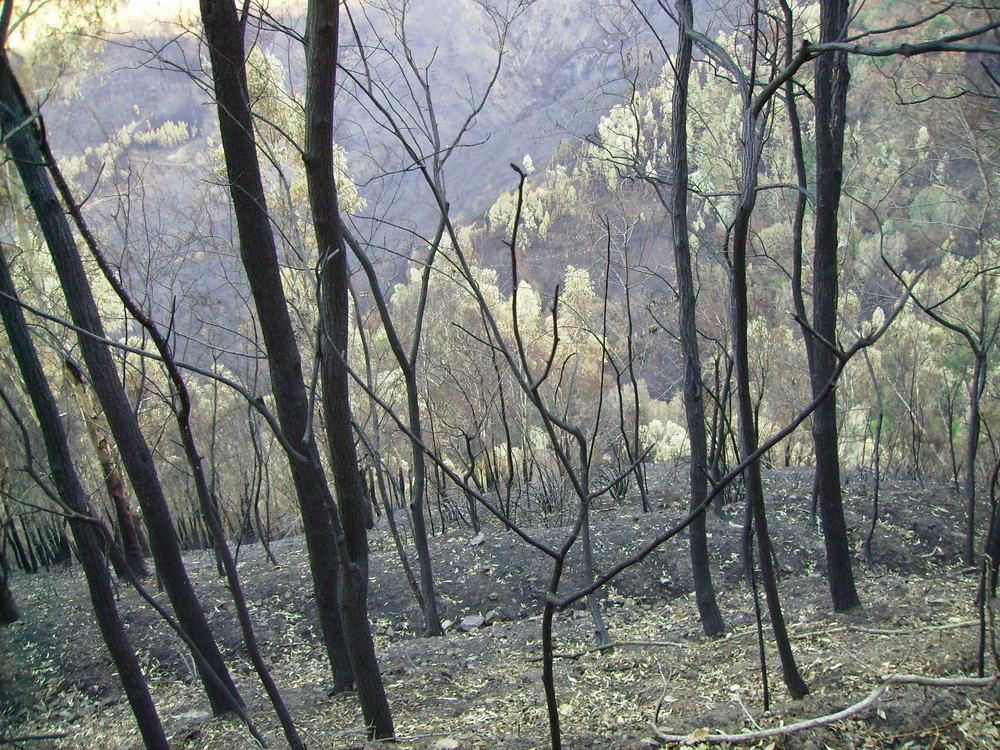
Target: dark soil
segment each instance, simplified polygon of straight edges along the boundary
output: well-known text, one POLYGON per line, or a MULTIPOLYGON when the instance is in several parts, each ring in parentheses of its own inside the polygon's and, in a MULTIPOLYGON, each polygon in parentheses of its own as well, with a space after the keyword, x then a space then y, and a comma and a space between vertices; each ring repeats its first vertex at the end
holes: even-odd
MULTIPOLYGON (((864 609, 836 617, 830 610, 821 537, 809 521, 810 470, 788 469, 767 472, 770 514, 785 610, 795 641, 796 656, 813 693, 802 702, 792 702, 782 688, 775 655, 767 650, 772 709, 764 715, 752 601, 744 585, 739 556, 741 532, 737 507, 708 517, 717 583, 729 636, 712 642, 702 636, 689 587, 690 571, 684 538, 673 539, 617 579, 602 593, 603 609, 617 647, 611 652, 593 652, 592 624, 582 607, 562 614, 557 624, 560 707, 568 747, 636 748, 656 745, 653 721, 662 732, 686 735, 702 728, 732 733, 829 714, 861 700, 883 676, 899 672, 951 678, 975 673, 977 651, 976 573, 961 570, 961 504, 949 488, 893 479, 882 487, 882 516, 874 538, 875 570, 855 560, 864 609)), ((551 569, 547 559, 508 531, 490 525, 480 542, 467 527, 451 528, 431 541, 443 618, 452 623, 446 638, 420 639, 420 613, 383 521, 372 531, 371 616, 402 748, 544 747, 548 739, 538 664, 541 603, 551 569), (466 634, 460 626, 477 615, 487 622, 466 634)), ((65 733, 63 738, 26 742, 21 747, 139 748, 140 743, 90 614, 82 574, 77 567, 12 578, 23 621, 0 631, 0 697, 4 703, 0 737, 65 733)), ((302 538, 274 542, 275 567, 256 544, 239 549, 240 568, 262 649, 311 748, 365 747, 364 732, 353 695, 327 695, 331 683, 319 639, 302 538)), ((754 744, 782 747, 994 747, 1000 721, 996 687, 900 686, 848 721, 754 744)), ((211 720, 181 645, 133 591, 122 588, 120 606, 148 674, 164 721, 177 748, 254 747, 246 732, 230 718, 211 720)), ((684 516, 680 474, 661 469, 652 482, 655 511, 641 514, 637 502, 613 508, 608 501, 593 516, 598 566, 608 566, 684 516)), ((284 742, 246 660, 228 593, 209 552, 189 553, 187 563, 215 632, 255 717, 275 748, 284 742)), ((850 527, 859 548, 867 526, 869 483, 855 476, 846 488, 850 527)), ((555 544, 566 532, 566 524, 533 531, 542 540, 555 544)), ((561 591, 580 583, 578 559, 561 591)))

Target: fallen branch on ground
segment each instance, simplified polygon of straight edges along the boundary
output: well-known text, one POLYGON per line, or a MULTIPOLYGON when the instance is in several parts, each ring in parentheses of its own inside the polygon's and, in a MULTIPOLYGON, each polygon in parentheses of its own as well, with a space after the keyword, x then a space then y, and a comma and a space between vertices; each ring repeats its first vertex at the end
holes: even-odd
POLYGON ((877 686, 862 700, 838 712, 775 728, 739 734, 712 734, 702 730, 686 735, 677 735, 664 733, 655 723, 651 721, 651 727, 658 740, 662 742, 681 743, 695 741, 701 742, 730 743, 744 742, 785 735, 834 723, 858 714, 879 700, 891 685, 903 685, 908 684, 939 687, 990 687, 1000 682, 1000 675, 982 678, 972 677, 937 678, 918 675, 899 674, 883 676, 881 683, 877 686))

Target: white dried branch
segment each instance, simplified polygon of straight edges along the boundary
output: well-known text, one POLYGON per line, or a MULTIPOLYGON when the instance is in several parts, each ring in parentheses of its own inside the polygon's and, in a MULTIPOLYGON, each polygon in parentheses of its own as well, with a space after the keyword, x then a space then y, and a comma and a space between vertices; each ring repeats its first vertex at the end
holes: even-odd
POLYGON ((697 731, 686 735, 668 734, 662 731, 655 723, 651 722, 651 727, 658 740, 662 742, 683 743, 693 741, 715 743, 739 743, 786 735, 831 724, 851 717, 867 709, 881 698, 888 690, 890 686, 908 684, 935 687, 971 687, 984 688, 993 686, 1000 682, 1000 675, 981 678, 973 677, 951 677, 939 678, 908 674, 884 675, 881 682, 862 700, 840 711, 782 726, 758 731, 735 734, 714 734, 697 731))

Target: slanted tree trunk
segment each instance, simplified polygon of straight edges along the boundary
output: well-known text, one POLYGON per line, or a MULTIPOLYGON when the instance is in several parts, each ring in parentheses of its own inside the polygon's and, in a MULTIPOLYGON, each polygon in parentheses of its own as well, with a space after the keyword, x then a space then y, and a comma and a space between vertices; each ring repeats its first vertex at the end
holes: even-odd
MULTIPOLYGON (((819 56, 815 69, 816 153, 816 195, 813 273, 813 327, 816 333, 831 345, 835 344, 838 303, 838 217, 843 177, 843 148, 846 125, 846 105, 849 80, 848 57, 846 51, 819 56)), ((815 457, 815 476, 814 487, 825 541, 828 579, 834 608, 838 613, 861 605, 855 585, 846 523, 844 518, 840 470, 836 394, 833 389, 811 417, 815 457)), ((823 342, 813 338, 807 347, 813 396, 819 394, 829 381, 836 367, 836 357, 823 342)), ((833 42, 841 38, 848 22, 849 0, 821 0, 820 43, 833 42)))
MULTIPOLYGON (((145 744, 149 750, 169 750, 169 745, 135 653, 127 638, 124 625, 119 616, 107 564, 102 551, 103 542, 97 529, 91 522, 81 519, 91 515, 85 492, 74 469, 64 428, 60 420, 57 405, 46 380, 20 307, 6 260, 0 251, 0 312, 11 348, 20 369, 26 392, 31 400, 44 439, 49 465, 59 498, 67 509, 79 515, 70 521, 79 559, 84 569, 98 625, 116 668, 145 744)), ((3 71, 8 72, 5 55, 1 51, 3 71)), ((9 86, 3 85, 3 93, 9 93, 9 86)), ((9 77, 3 76, 5 84, 9 77)))
POLYGON ((38 572, 37 567, 31 554, 30 545, 27 539, 22 543, 21 536, 17 530, 18 521, 21 522, 22 532, 24 529, 23 519, 19 517, 11 517, 8 529, 11 542, 22 569, 25 573, 33 574, 38 572))
POLYGON ((68 356, 64 361, 87 427, 87 431, 95 450, 104 480, 106 490, 113 504, 118 531, 126 562, 137 577, 144 578, 150 575, 143 553, 149 548, 142 537, 138 519, 129 500, 124 480, 119 469, 112 456, 110 448, 99 423, 101 418, 99 410, 95 409, 87 389, 84 373, 68 356))
POLYGON ((422 271, 420 297, 418 303, 412 342, 408 353, 404 348, 388 309, 386 297, 381 291, 375 268, 358 243, 345 232, 343 240, 350 244, 366 275, 391 349, 403 376, 407 400, 407 427, 410 433, 411 460, 413 469, 409 505, 421 592, 420 598, 425 624, 424 635, 430 637, 443 635, 437 604, 433 570, 427 531, 425 502, 427 483, 426 461, 423 446, 424 434, 421 422, 421 412, 417 376, 417 371, 422 323, 434 259, 444 231, 444 224, 442 219, 422 271))
MULTIPOLYGON (((751 217, 756 202, 758 173, 764 136, 764 115, 752 104, 753 77, 740 81, 743 110, 740 191, 731 232, 731 291, 732 343, 736 390, 740 458, 744 460, 759 448, 750 379, 748 327, 749 322, 747 269, 751 217)), ((809 690, 797 668, 781 607, 773 556, 773 549, 769 535, 759 461, 753 461, 744 472, 746 499, 757 540, 761 574, 776 647, 781 664, 784 682, 792 697, 798 699, 808 694, 809 690)))
MULTIPOLYGON (((268 669, 261 653, 235 560, 229 549, 219 510, 219 505, 205 472, 203 457, 198 449, 190 421, 192 406, 190 395, 169 343, 152 320, 135 303, 119 281, 104 257, 52 154, 47 151, 51 173, 79 231, 98 264, 105 278, 132 317, 146 330, 161 357, 176 396, 173 409, 183 450, 190 469, 203 518, 208 530, 215 553, 220 575, 226 578, 248 655, 281 724, 291 750, 305 750, 305 744, 301 739, 285 703, 268 669)), ((83 386, 82 374, 68 358, 64 361, 73 378, 78 378, 78 393, 85 411, 89 413, 90 404, 83 386)), ((124 573, 135 582, 136 570, 122 553, 115 556, 114 564, 119 568, 123 564, 131 568, 124 573)), ((245 716, 240 713, 255 739, 261 739, 245 716)), ((97 440, 96 430, 91 428, 91 438, 97 440)), ((99 452, 102 462, 111 461, 99 452)), ((88 426, 92 426, 97 419, 88 419, 88 426)))
MULTIPOLYGON (((753 413, 748 354, 748 317, 746 263, 746 248, 750 214, 753 203, 751 198, 750 203, 739 206, 733 233, 733 268, 732 291, 733 319, 733 340, 739 421, 740 455, 744 459, 758 448, 758 439, 753 413)), ((780 604, 772 547, 767 522, 759 461, 754 461, 744 473, 744 484, 757 541, 760 568, 776 646, 782 667, 783 678, 790 694, 796 699, 804 697, 809 691, 797 668, 780 604)))
POLYGON ((334 523, 339 525, 341 568, 339 596, 344 629, 366 726, 370 736, 382 740, 394 736, 393 720, 379 670, 368 615, 367 601, 369 561, 365 489, 357 458, 349 396, 349 374, 346 362, 349 338, 350 303, 349 272, 346 250, 341 234, 334 167, 333 134, 335 79, 339 38, 339 0, 310 0, 307 15, 306 149, 304 157, 314 229, 320 256, 320 313, 322 388, 326 431, 339 513, 333 512, 334 523))
MULTIPOLYGON (((688 158, 687 135, 688 91, 693 45, 689 32, 693 24, 693 0, 678 0, 678 46, 675 58, 675 84, 672 107, 671 136, 672 180, 670 202, 676 276, 679 301, 679 333, 685 369, 683 395, 690 448, 689 484, 690 490, 689 508, 701 507, 707 495, 708 460, 702 379, 696 317, 696 293, 693 279, 687 208, 688 196, 688 158)), ((724 624, 718 606, 711 576, 706 530, 706 514, 702 513, 689 526, 690 556, 698 611, 705 634, 713 637, 723 632, 724 624)))
POLYGON ((150 450, 126 395, 107 345, 103 327, 73 235, 48 176, 40 142, 45 135, 36 125, 4 51, 0 56, 0 122, 7 150, 15 163, 47 244, 74 323, 79 328, 78 341, 90 376, 148 527, 150 544, 157 572, 179 621, 204 658, 197 661, 200 676, 214 713, 225 713, 241 702, 183 564, 180 548, 150 450))
POLYGON ((354 680, 345 642, 338 601, 339 558, 332 519, 333 501, 310 425, 310 404, 303 378, 301 360, 281 279, 278 255, 267 207, 256 146, 246 80, 243 29, 233 0, 201 0, 201 13, 211 62, 213 83, 230 191, 239 237, 240 254, 254 300, 267 354, 273 393, 280 426, 297 454, 289 457, 293 481, 301 511, 316 600, 325 645, 334 675, 334 690, 341 691, 350 688, 354 680))

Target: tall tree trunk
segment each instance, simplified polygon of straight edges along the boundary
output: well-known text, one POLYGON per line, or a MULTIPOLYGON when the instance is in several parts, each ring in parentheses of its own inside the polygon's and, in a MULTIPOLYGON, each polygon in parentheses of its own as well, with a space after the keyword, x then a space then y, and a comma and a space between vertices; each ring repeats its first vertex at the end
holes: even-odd
MULTIPOLYGON (((732 229, 731 284, 732 341, 738 415, 739 448, 741 460, 749 456, 759 447, 750 380, 748 328, 749 321, 747 276, 750 223, 757 195, 757 179, 764 136, 760 113, 753 109, 750 84, 744 80, 741 158, 741 185, 732 229)), ((744 484, 749 512, 757 538, 761 574, 776 647, 782 667, 783 679, 790 694, 796 699, 804 697, 809 691, 797 668, 781 607, 773 556, 773 549, 769 535, 759 461, 753 461, 744 472, 744 484)), ((748 574, 752 573, 751 562, 747 554, 748 574)))
POLYGON ((346 248, 341 235, 334 167, 333 140, 334 101, 339 37, 339 0, 310 0, 307 17, 306 147, 304 156, 314 229, 320 254, 320 313, 322 384, 325 424, 338 505, 341 547, 340 605, 346 639, 366 726, 371 738, 384 739, 394 736, 393 720, 379 670, 368 615, 367 600, 369 565, 365 489, 357 458, 349 396, 349 374, 346 363, 349 338, 350 302, 349 275, 346 248))
POLYGON ((334 690, 345 690, 353 684, 353 675, 344 638, 338 603, 339 560, 332 517, 333 502, 313 435, 309 432, 310 404, 304 383, 300 356, 281 279, 277 250, 268 213, 255 141, 246 81, 243 29, 233 0, 201 0, 201 12, 212 68, 212 75, 230 190, 238 231, 241 257, 254 300, 267 354, 273 393, 280 426, 298 455, 289 457, 293 479, 302 516, 317 605, 324 641, 334 676, 334 690))
POLYGON ((879 506, 881 485, 881 444, 884 420, 884 405, 880 383, 875 372, 869 353, 866 349, 863 353, 876 399, 876 423, 874 427, 873 446, 872 507, 869 525, 863 543, 862 549, 865 561, 871 570, 877 572, 877 568, 872 549, 872 543, 879 517, 880 510, 879 506))
POLYGON ((213 709, 217 715, 229 711, 241 700, 222 658, 196 594, 186 574, 177 537, 150 450, 126 395, 107 345, 104 341, 105 333, 74 238, 47 173, 40 141, 44 136, 32 116, 5 52, 0 54, 0 121, 7 149, 15 163, 47 244, 74 323, 80 329, 91 334, 79 333, 78 340, 92 382, 146 521, 156 569, 179 621, 202 655, 208 670, 215 673, 216 681, 199 662, 198 670, 213 709))
MULTIPOLYGON (((754 204, 751 200, 738 208, 733 234, 733 268, 732 291, 733 321, 733 350, 735 366, 741 459, 747 457, 758 448, 758 438, 753 413, 748 352, 748 314, 746 265, 746 254, 750 215, 754 204)), ((776 646, 782 667, 783 679, 791 695, 796 699, 804 697, 809 691, 797 668, 781 608, 773 559, 773 549, 768 530, 759 461, 755 461, 744 471, 744 482, 747 500, 757 540, 760 569, 776 646)))
MULTIPOLYGON (((84 569, 98 625, 119 675, 145 744, 149 750, 169 750, 169 745, 135 653, 127 638, 124 624, 119 617, 107 564, 102 551, 103 542, 94 524, 75 516, 70 522, 80 561, 84 569)), ((51 473, 61 502, 71 511, 84 517, 91 516, 85 492, 74 469, 66 437, 55 400, 46 380, 20 307, 6 260, 0 251, 0 312, 9 341, 42 432, 51 473)), ((4 85, 4 94, 10 90, 4 85)))
POLYGON ((137 577, 144 578, 150 575, 144 556, 144 549, 149 550, 139 528, 140 521, 131 505, 122 475, 112 456, 110 447, 102 430, 100 410, 95 409, 87 388, 84 374, 74 362, 67 357, 64 362, 84 417, 89 437, 94 447, 104 480, 105 487, 114 507, 118 530, 126 562, 137 577))
MULTIPOLYGON (((693 0, 678 0, 678 47, 675 62, 675 86, 672 106, 671 141, 672 183, 670 201, 679 310, 680 337, 685 369, 683 394, 690 447, 689 485, 690 489, 690 509, 701 507, 707 494, 708 461, 702 380, 696 318, 696 293, 693 279, 687 208, 688 196, 688 157, 687 134, 688 92, 693 43, 689 33, 693 24, 693 0)), ((723 633, 724 625, 718 606, 711 576, 706 530, 706 515, 701 512, 689 527, 690 556, 697 604, 704 631, 709 637, 723 633)))
MULTIPOLYGON (((205 472, 203 457, 198 449, 190 421, 192 406, 190 395, 169 343, 152 320, 135 303, 121 284, 104 257, 51 153, 47 153, 52 175, 81 235, 92 253, 106 279, 129 313, 147 332, 162 359, 176 397, 173 410, 181 442, 192 476, 202 515, 214 548, 220 576, 226 577, 247 652, 281 724, 291 750, 305 750, 305 746, 298 733, 290 714, 262 656, 234 558, 229 549, 219 510, 219 505, 205 472)), ((83 397, 85 412, 89 405, 81 374, 70 359, 65 359, 66 365, 74 378, 78 378, 79 395, 83 397)), ((135 569, 124 555, 117 555, 132 569, 125 573, 135 581, 135 569)), ((244 714, 240 715, 256 739, 262 739, 244 714)), ((97 430, 91 429, 91 438, 95 439, 97 430)), ((88 420, 89 428, 96 420, 88 420)))
MULTIPOLYGON (((820 55, 815 66, 816 151, 816 196, 813 275, 813 328, 830 346, 836 343, 836 321, 838 306, 838 218, 843 176, 843 148, 846 125, 846 105, 849 80, 848 57, 846 51, 820 55)), ((827 560, 827 572, 834 609, 839 612, 860 606, 852 569, 850 548, 843 508, 839 455, 836 394, 834 389, 818 407, 811 418, 815 457, 815 491, 823 530, 827 560)), ((820 43, 840 40, 848 22, 849 0, 821 0, 820 43)), ((836 366, 836 357, 822 341, 812 340, 808 348, 813 397, 819 394, 829 381, 836 366)))

